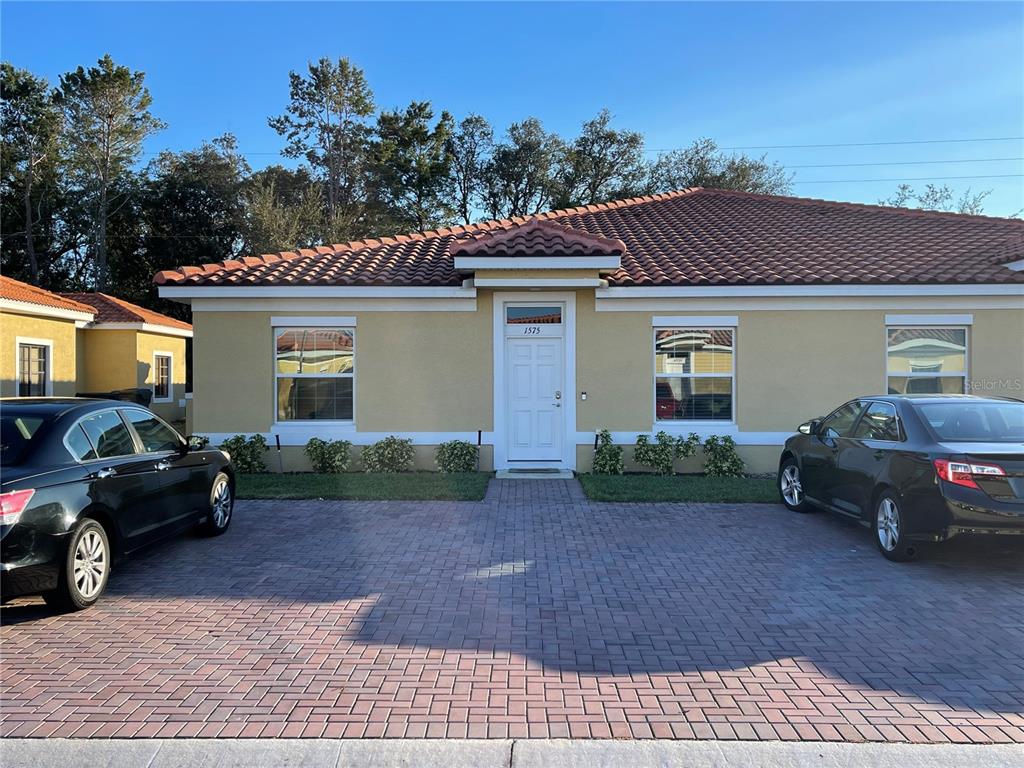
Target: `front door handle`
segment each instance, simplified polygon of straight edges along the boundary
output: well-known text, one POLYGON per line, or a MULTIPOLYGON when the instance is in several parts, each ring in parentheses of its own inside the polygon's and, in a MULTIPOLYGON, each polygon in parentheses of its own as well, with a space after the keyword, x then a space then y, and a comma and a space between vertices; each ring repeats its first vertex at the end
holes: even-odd
POLYGON ((96 479, 103 479, 111 477, 116 475, 117 473, 116 469, 112 468, 106 468, 98 470, 95 474, 96 479))
POLYGON ((164 471, 170 469, 172 465, 169 461, 163 460, 154 465, 157 471, 164 471))

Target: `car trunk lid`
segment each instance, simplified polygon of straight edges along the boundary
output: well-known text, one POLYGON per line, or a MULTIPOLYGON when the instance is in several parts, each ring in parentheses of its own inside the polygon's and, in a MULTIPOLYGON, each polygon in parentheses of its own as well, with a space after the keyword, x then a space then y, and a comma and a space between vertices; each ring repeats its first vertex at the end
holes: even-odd
POLYGON ((941 449, 965 458, 968 463, 994 465, 1002 469, 1005 475, 993 475, 975 474, 974 479, 980 489, 993 498, 998 500, 1024 504, 1024 443, 962 443, 949 441, 939 444, 941 449))

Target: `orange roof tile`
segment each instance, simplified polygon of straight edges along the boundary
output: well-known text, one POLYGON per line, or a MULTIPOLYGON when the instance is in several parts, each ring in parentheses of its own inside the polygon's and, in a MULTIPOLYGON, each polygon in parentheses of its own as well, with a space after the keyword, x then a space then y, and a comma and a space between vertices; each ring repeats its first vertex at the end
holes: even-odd
POLYGON ((545 251, 534 234, 555 231, 536 222, 554 223, 571 234, 545 235, 549 246, 564 249, 592 237, 624 244, 621 268, 606 277, 613 286, 825 284, 1024 283, 1024 273, 1003 266, 1024 256, 1024 221, 708 189, 693 189, 544 213, 535 216, 454 227, 424 233, 360 241, 159 272, 154 279, 157 284, 237 286, 367 285, 408 286, 458 286, 464 277, 455 271, 453 253, 480 247, 486 254, 486 242, 560 256, 566 251, 545 251), (487 236, 507 232, 505 239, 487 236))
POLYGON ((0 298, 20 302, 52 308, 85 313, 95 314, 93 307, 63 296, 5 276, 0 276, 0 298))
POLYGON ((188 323, 139 306, 124 300, 103 293, 93 292, 64 293, 63 296, 88 306, 89 311, 96 312, 95 323, 144 323, 182 330, 192 330, 192 326, 188 323))

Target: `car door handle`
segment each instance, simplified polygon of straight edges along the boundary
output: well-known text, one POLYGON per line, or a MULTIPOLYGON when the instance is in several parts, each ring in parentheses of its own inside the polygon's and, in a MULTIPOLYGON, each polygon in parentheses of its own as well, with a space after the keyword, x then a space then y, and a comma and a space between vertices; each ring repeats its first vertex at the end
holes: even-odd
POLYGON ((170 469, 172 466, 171 462, 163 460, 155 464, 155 469, 158 471, 164 471, 170 469))
POLYGON ((95 474, 96 479, 103 479, 111 477, 117 475, 116 469, 112 468, 106 468, 98 470, 95 474))

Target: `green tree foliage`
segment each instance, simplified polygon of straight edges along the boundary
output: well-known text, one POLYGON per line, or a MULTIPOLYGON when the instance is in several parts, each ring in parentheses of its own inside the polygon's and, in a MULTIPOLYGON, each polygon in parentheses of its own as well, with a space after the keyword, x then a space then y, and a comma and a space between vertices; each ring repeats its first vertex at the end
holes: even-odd
POLYGON ((3 140, 0 150, 0 171, 4 192, 15 198, 20 198, 20 218, 14 215, 3 218, 4 249, 11 247, 22 248, 32 282, 39 284, 41 276, 40 260, 36 248, 37 222, 44 217, 41 209, 46 203, 46 194, 40 190, 54 184, 53 172, 56 167, 60 117, 50 97, 50 90, 46 81, 6 62, 0 65, 0 118, 3 140))
POLYGON ((269 125, 286 139, 285 157, 304 159, 322 184, 327 215, 334 227, 346 230, 350 239, 358 235, 367 200, 367 183, 372 137, 373 95, 362 70, 345 58, 334 61, 322 57, 315 63, 309 63, 307 74, 289 73, 289 103, 283 115, 269 119, 269 125))
POLYGON ((445 111, 432 127, 433 111, 428 102, 413 102, 403 111, 384 111, 378 118, 374 148, 373 176, 378 197, 386 215, 395 222, 397 230, 412 229, 423 231, 450 223, 453 213, 446 200, 450 163, 448 144, 454 132, 454 120, 445 111))
POLYGON ((556 189, 554 179, 565 144, 556 134, 547 132, 536 118, 530 117, 520 123, 513 123, 509 128, 505 140, 495 145, 484 173, 484 206, 491 218, 503 218, 536 214, 550 207, 556 189))
POLYGON ((768 161, 766 157, 752 158, 743 154, 729 154, 719 149, 713 140, 705 138, 695 141, 690 147, 661 154, 650 168, 650 186, 653 191, 660 192, 699 186, 764 194, 785 195, 791 191, 791 177, 780 164, 768 161))
POLYGON ((643 136, 638 132, 618 130, 611 127, 611 112, 603 110, 597 117, 583 124, 581 133, 565 148, 556 177, 554 207, 561 208, 588 205, 615 199, 625 198, 646 193, 650 180, 650 168, 645 158, 643 136))
POLYGON ((447 152, 450 163, 447 198, 448 205, 465 225, 472 223, 474 209, 483 202, 485 186, 485 172, 493 151, 494 139, 493 129, 486 119, 478 115, 470 115, 459 123, 458 128, 448 139, 447 152))
POLYGON ((139 157, 144 139, 163 128, 164 124, 150 113, 151 97, 144 85, 144 74, 116 64, 108 54, 94 67, 77 69, 62 76, 54 98, 63 115, 64 127, 62 137, 67 159, 66 173, 77 182, 83 197, 94 210, 92 239, 90 245, 95 271, 95 284, 101 290, 108 288, 108 222, 111 212, 124 201, 114 193, 139 157))
POLYGON ((958 196, 946 185, 927 184, 921 193, 908 184, 901 184, 889 199, 879 200, 879 204, 897 207, 978 215, 984 212, 984 200, 991 194, 991 190, 975 192, 968 188, 958 196))

